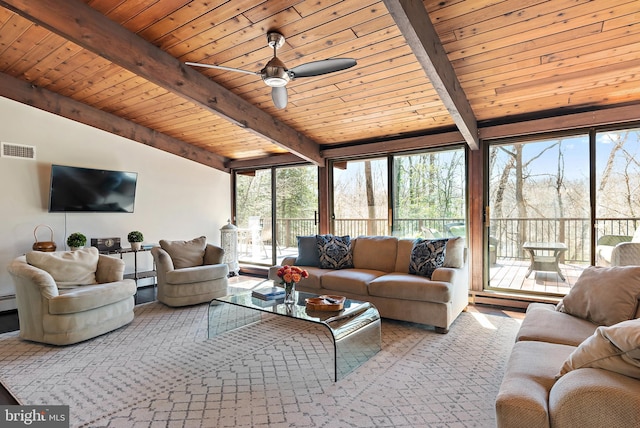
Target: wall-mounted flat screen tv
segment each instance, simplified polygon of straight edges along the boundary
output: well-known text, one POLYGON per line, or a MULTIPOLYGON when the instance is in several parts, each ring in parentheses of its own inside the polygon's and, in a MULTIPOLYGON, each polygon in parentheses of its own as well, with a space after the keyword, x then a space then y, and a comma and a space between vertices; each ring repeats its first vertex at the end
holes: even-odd
POLYGON ((49 207, 49 212, 119 212, 132 213, 134 209, 135 195, 138 173, 85 168, 59 165, 52 165, 51 172, 49 207))

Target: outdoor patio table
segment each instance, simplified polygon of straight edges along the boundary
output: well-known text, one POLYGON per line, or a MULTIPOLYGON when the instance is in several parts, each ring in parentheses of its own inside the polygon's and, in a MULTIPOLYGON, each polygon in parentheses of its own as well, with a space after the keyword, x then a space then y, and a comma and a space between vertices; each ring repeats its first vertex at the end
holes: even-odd
POLYGON ((533 270, 539 271, 556 272, 563 282, 565 278, 562 274, 559 267, 559 260, 562 254, 568 249, 566 244, 559 242, 525 242, 522 248, 530 254, 530 266, 526 274, 527 279, 533 270))

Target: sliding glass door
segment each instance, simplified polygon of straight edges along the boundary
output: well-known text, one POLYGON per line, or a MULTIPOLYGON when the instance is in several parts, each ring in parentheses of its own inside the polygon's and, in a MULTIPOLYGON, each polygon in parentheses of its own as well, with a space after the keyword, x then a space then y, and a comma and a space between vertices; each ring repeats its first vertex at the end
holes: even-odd
POLYGON ((280 262, 284 256, 297 256, 297 236, 314 234, 318 233, 318 179, 317 168, 312 166, 295 166, 236 172, 235 208, 238 231, 238 249, 239 263, 248 265, 270 266, 280 262))
POLYGON ((276 239, 269 238, 269 245, 273 245, 278 263, 286 256, 297 256, 297 236, 314 235, 318 233, 318 179, 317 168, 312 166, 301 166, 297 167, 276 168, 275 221, 276 239))
POLYGON ((238 258, 240 263, 263 265, 269 265, 272 261, 272 252, 268 240, 270 236, 272 215, 272 178, 270 169, 236 172, 236 194, 235 198, 236 210, 235 223, 238 228, 238 258))
POLYGON ((591 233, 589 185, 590 168, 588 135, 573 136, 512 144, 492 145, 489 150, 489 164, 490 230, 487 250, 490 270, 489 287, 493 288, 552 294, 566 294, 584 268, 590 264, 591 233))
POLYGON ((626 130, 598 132, 595 137, 596 149, 596 244, 595 264, 605 266, 616 264, 640 264, 640 128, 626 130), (626 244, 636 241, 637 245, 626 244))

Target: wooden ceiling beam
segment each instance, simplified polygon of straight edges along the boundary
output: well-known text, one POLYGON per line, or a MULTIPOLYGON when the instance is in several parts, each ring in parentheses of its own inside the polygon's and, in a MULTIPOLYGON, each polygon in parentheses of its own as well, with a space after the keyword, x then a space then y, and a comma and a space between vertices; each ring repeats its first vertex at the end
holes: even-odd
POLYGON ((411 48, 418 61, 421 65, 464 138, 469 147, 473 150, 479 149, 479 139, 477 121, 467 98, 458 80, 454 69, 448 58, 437 33, 421 0, 382 0, 411 48))
POLYGON ((13 100, 93 127, 176 155, 213 168, 226 172, 230 171, 226 165, 227 159, 212 153, 143 126, 52 92, 0 72, 0 95, 13 100))
POLYGON ((27 0, 0 0, 0 5, 45 28, 180 96, 185 98, 290 152, 317 165, 325 166, 317 143, 198 72, 185 65, 170 55, 109 19, 79 0, 55 1, 27 0))

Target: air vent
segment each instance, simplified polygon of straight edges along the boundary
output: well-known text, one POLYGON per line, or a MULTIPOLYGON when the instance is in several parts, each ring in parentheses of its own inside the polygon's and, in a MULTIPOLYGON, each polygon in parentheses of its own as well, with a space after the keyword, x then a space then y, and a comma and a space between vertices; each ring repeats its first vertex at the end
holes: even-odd
POLYGON ((21 159, 26 159, 35 160, 36 156, 36 149, 34 146, 30 146, 17 144, 2 142, 1 145, 2 153, 2 157, 21 159))

